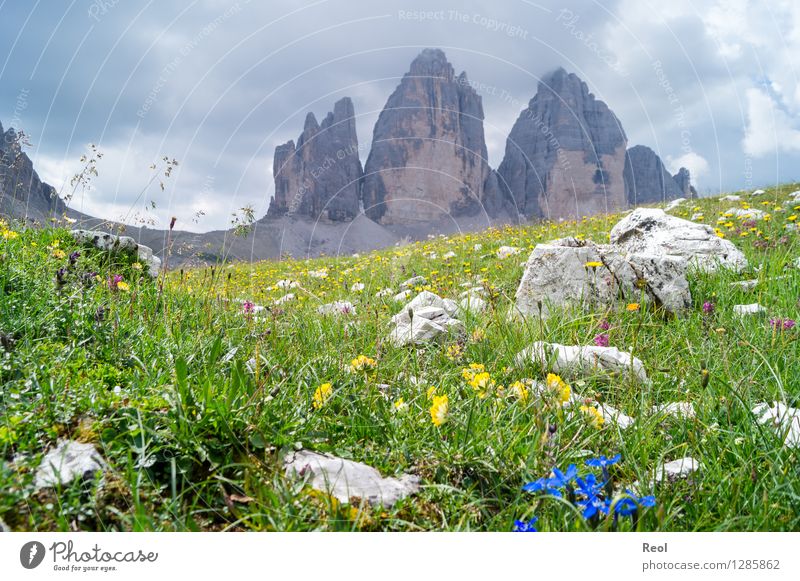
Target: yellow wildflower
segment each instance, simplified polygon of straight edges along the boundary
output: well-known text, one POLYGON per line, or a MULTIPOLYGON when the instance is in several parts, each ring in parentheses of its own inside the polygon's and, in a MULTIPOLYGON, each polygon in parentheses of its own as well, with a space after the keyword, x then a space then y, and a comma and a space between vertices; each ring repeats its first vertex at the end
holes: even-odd
POLYGON ((604 425, 605 419, 597 408, 592 406, 582 405, 579 410, 584 414, 591 425, 599 430, 604 425))
POLYGON ((364 355, 360 355, 352 360, 349 367, 350 371, 353 372, 365 371, 370 369, 374 369, 377 365, 377 362, 373 359, 364 355))
POLYGON ((434 425, 438 427, 447 421, 449 409, 448 397, 446 394, 441 396, 434 396, 430 410, 431 418, 434 425))
POLYGON ((130 288, 129 284, 123 281, 119 281, 118 283, 117 281, 116 287, 117 289, 122 291, 127 292, 131 289, 130 288))
POLYGON ((519 381, 514 381, 509 387, 511 393, 515 395, 522 403, 527 403, 529 396, 529 391, 523 382, 519 381))
POLYGON ((637 311, 641 308, 639 303, 631 303, 627 305, 626 310, 629 311, 637 311))
POLYGON ((597 268, 602 267, 603 263, 599 261, 588 261, 590 262, 586 262, 584 266, 587 268, 597 268))
POLYGON ((447 358, 454 361, 460 358, 463 354, 463 347, 459 344, 454 344, 447 347, 446 354, 447 358))
POLYGON ((483 398, 487 396, 487 391, 494 387, 495 383, 488 372, 482 372, 474 375, 469 382, 469 384, 474 390, 478 392, 479 397, 483 398))
POLYGON ((569 401, 571 394, 571 388, 560 376, 549 372, 546 378, 546 385, 548 389, 552 391, 557 395, 559 402, 563 404, 569 401))
POLYGON ((332 395, 332 385, 329 383, 324 383, 317 388, 313 396, 313 407, 316 409, 320 409, 324 404, 332 395))
POLYGON ((478 342, 482 341, 486 338, 486 334, 484 330, 480 328, 478 328, 473 331, 471 338, 473 342, 478 342))
POLYGON ((433 398, 436 392, 437 387, 433 386, 430 386, 426 393, 426 396, 429 400, 433 398))

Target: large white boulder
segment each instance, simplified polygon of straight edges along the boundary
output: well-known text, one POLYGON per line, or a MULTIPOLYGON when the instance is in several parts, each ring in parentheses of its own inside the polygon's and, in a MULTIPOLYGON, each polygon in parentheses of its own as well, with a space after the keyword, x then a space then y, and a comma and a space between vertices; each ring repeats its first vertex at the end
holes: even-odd
POLYGON ((567 346, 555 343, 538 341, 515 356, 515 364, 520 367, 528 362, 539 364, 543 369, 557 373, 589 374, 599 372, 630 376, 643 382, 647 382, 647 376, 643 362, 629 353, 621 351, 615 347, 583 346, 567 346))
POLYGON ((739 272, 748 266, 744 255, 733 243, 718 236, 711 227, 668 215, 663 210, 648 208, 637 208, 614 226, 610 234, 610 242, 627 252, 664 256, 686 260, 690 266, 709 272, 723 266, 739 272))
POLYGON ((638 302, 642 296, 668 311, 678 313, 691 306, 691 294, 686 276, 687 262, 680 258, 644 252, 626 254, 612 246, 596 244, 571 238, 566 238, 535 246, 530 256, 516 294, 516 313, 525 316, 548 316, 551 309, 577 305, 589 308, 612 305, 618 301, 638 302))
POLYGON ((383 478, 379 471, 365 464, 311 451, 301 450, 287 455, 283 460, 286 477, 305 477, 314 489, 330 494, 342 503, 350 503, 351 498, 357 498, 366 501, 373 506, 390 507, 403 498, 416 493, 419 489, 419 477, 405 474, 397 478, 383 478))

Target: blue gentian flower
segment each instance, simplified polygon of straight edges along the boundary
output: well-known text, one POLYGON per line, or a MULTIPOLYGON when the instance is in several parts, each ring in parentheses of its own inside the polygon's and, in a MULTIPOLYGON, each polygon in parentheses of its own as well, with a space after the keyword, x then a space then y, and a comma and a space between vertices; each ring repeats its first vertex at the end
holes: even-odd
POLYGON ((536 522, 538 521, 538 517, 532 517, 529 521, 515 520, 513 530, 515 532, 538 532, 535 526, 536 522))
POLYGON ((609 459, 603 455, 585 461, 588 466, 595 467, 606 468, 619 462, 621 458, 621 454, 617 454, 609 459))
POLYGON ((565 472, 563 472, 557 468, 553 468, 553 476, 550 480, 551 486, 558 487, 564 487, 571 483, 577 476, 577 466, 571 463, 567 468, 565 472))
POLYGON ((550 495, 561 497, 562 495, 561 491, 557 488, 553 486, 553 480, 549 478, 540 478, 537 480, 526 484, 522 487, 523 491, 535 493, 538 492, 543 492, 550 495))

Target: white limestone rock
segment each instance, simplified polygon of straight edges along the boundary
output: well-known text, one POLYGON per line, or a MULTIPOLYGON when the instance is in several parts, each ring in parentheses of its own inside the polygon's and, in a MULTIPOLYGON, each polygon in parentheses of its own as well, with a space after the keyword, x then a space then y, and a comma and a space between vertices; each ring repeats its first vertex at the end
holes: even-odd
POLYGON ((406 290, 399 293, 392 298, 396 302, 401 302, 406 300, 413 294, 411 290, 406 290))
POLYGON ((751 219, 758 220, 763 219, 766 214, 765 212, 759 209, 749 208, 750 209, 738 208, 730 208, 724 212, 727 216, 729 214, 739 219, 751 219))
POLYGON ((463 323, 454 317, 459 308, 455 302, 449 299, 443 299, 437 295, 428 291, 422 291, 390 320, 395 326, 389 336, 389 340, 396 346, 402 346, 410 344, 420 344, 441 339, 452 333, 461 333, 465 330, 463 323))
POLYGON ((505 246, 500 246, 496 252, 497 259, 505 259, 511 256, 517 255, 521 253, 521 249, 517 247, 505 246))
POLYGON ((741 196, 737 195, 727 195, 720 198, 721 203, 722 202, 739 202, 742 200, 741 196))
POLYGON ((756 189, 758 190, 753 191, 751 195, 752 196, 760 196, 765 194, 766 193, 765 190, 761 189, 756 189))
POLYGON ((294 293, 287 293, 274 301, 275 306, 276 305, 282 305, 292 301, 295 300, 296 296, 294 293))
POLYGON ((681 197, 673 200, 668 203, 665 207, 665 211, 670 211, 676 208, 682 204, 687 201, 686 198, 681 197))
POLYGON ((654 406, 652 410, 654 415, 667 415, 681 419, 691 419, 695 417, 696 413, 693 404, 689 402, 671 402, 666 404, 654 406))
POLYGON ((591 308, 611 306, 620 300, 639 301, 642 294, 642 281, 646 299, 672 313, 679 313, 691 307, 691 295, 686 275, 686 261, 679 258, 643 252, 626 254, 609 245, 600 245, 571 238, 565 238, 536 246, 529 257, 516 294, 516 311, 524 316, 548 316, 552 309, 575 305, 591 308))
POLYGON ((631 376, 643 382, 647 382, 647 376, 643 362, 629 353, 621 351, 615 347, 583 346, 567 346, 559 344, 538 341, 515 356, 515 365, 521 366, 530 361, 540 365, 544 369, 557 373, 566 372, 588 374, 596 372, 603 372, 615 375, 624 375, 631 376))
POLYGON ((334 302, 322 305, 316 309, 318 313, 324 315, 355 315, 356 311, 355 307, 350 301, 334 301, 334 302))
POLYGON ((621 411, 607 404, 602 404, 598 406, 602 416, 607 423, 613 423, 623 430, 628 428, 634 424, 634 419, 621 411))
POLYGON ((761 314, 766 312, 766 308, 757 303, 751 304, 733 305, 733 313, 739 317, 750 315, 761 314))
POLYGON ((419 479, 416 475, 403 474, 398 478, 382 477, 379 471, 365 464, 344 459, 328 454, 322 454, 310 451, 302 450, 288 454, 284 459, 285 475, 290 478, 299 476, 305 478, 314 489, 330 494, 342 503, 350 503, 351 498, 361 499, 373 506, 391 507, 399 501, 419 491, 419 479))
POLYGON ((787 405, 777 402, 771 405, 767 403, 763 403, 759 404, 753 408, 752 412, 757 418, 759 424, 772 426, 777 432, 779 436, 784 437, 784 446, 794 448, 800 447, 800 409, 787 406, 787 405))
POLYGON ((485 300, 475 295, 469 295, 461 300, 459 303, 459 311, 475 315, 482 313, 486 308, 487 304, 485 300))
POLYGON ((416 276, 409 279, 400 284, 400 288, 405 289, 411 289, 416 286, 423 285, 427 282, 425 277, 420 275, 421 276, 416 276))
POLYGON ((691 457, 685 457, 680 459, 674 460, 660 465, 656 470, 654 477, 654 483, 660 483, 665 481, 670 482, 674 482, 678 480, 688 478, 696 472, 702 470, 702 466, 700 462, 691 457))
POLYGON ((637 208, 614 226, 610 234, 610 242, 625 252, 665 256, 686 260, 690 267, 710 272, 722 266, 739 272, 748 266, 744 255, 733 243, 718 236, 710 226, 685 220, 666 214, 663 210, 648 208, 637 208))
POLYGON ((161 259, 154 255, 152 249, 146 246, 138 244, 132 237, 126 236, 120 236, 100 231, 76 229, 71 231, 72 236, 81 244, 90 244, 102 251, 112 253, 123 252, 132 253, 136 253, 137 259, 146 265, 148 274, 153 278, 158 278, 162 265, 161 259))
POLYGON ((103 472, 106 468, 106 463, 92 444, 84 443, 68 440, 63 440, 58 443, 57 447, 46 454, 37 469, 35 475, 35 486, 37 490, 60 485, 67 485, 77 479, 91 479, 99 472, 103 472))

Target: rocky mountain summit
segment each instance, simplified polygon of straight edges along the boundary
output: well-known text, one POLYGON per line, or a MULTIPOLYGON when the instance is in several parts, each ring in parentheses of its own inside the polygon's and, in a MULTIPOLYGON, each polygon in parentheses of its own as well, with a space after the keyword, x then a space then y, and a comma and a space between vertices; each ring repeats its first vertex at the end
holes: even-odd
POLYGON ((483 127, 484 116, 481 98, 470 85, 465 72, 457 76, 442 50, 426 48, 412 63, 410 69, 388 100, 374 128, 372 149, 366 162, 362 193, 366 214, 374 220, 386 224, 437 220, 444 215, 478 214, 482 208, 497 208, 499 191, 496 187, 484 188, 490 173, 483 127))
POLYGON ((624 171, 624 178, 626 197, 629 204, 633 206, 641 204, 660 203, 683 197, 691 198, 689 170, 682 168, 674 177, 670 174, 657 154, 651 148, 641 145, 637 145, 627 150, 624 171))
POLYGON ((626 156, 627 137, 620 122, 608 106, 589 92, 587 85, 576 76, 560 68, 540 81, 537 93, 515 123, 507 140, 505 156, 498 170, 502 183, 509 193, 511 202, 518 213, 527 218, 543 217, 552 219, 569 218, 617 210, 627 205, 623 175, 626 156))
POLYGON ((42 182, 34 168, 31 159, 22 150, 24 138, 12 128, 5 130, 0 122, 0 214, 17 217, 23 217, 41 222, 53 215, 64 212, 67 208, 53 187, 42 182))
POLYGON ((275 193, 268 211, 269 216, 291 215, 296 214, 316 219, 322 217, 334 221, 345 221, 354 219, 359 214, 359 183, 363 173, 358 151, 354 109, 351 99, 346 97, 335 103, 333 112, 328 113, 322 123, 318 123, 313 113, 308 113, 303 131, 296 143, 290 141, 276 148, 273 168, 275 184, 275 193))

